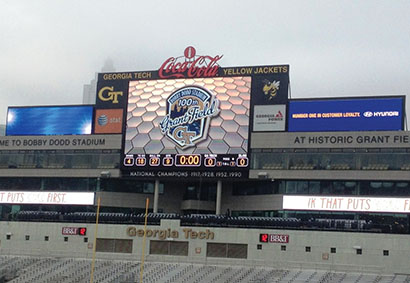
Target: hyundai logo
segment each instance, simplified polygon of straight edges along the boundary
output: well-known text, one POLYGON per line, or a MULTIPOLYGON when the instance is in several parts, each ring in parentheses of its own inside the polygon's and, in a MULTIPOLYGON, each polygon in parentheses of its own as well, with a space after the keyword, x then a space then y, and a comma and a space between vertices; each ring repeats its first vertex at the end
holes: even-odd
POLYGON ((368 117, 372 117, 373 116, 373 112, 369 111, 367 111, 363 113, 363 116, 368 117))

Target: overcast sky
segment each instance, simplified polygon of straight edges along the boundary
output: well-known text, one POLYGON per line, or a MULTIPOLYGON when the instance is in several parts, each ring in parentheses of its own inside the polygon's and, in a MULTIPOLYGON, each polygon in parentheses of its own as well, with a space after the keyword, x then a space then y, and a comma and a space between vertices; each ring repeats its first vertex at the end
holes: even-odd
POLYGON ((8 106, 68 104, 81 104, 83 88, 101 68, 106 58, 111 58, 117 71, 133 71, 156 70, 169 56, 181 56, 186 46, 193 45, 201 55, 225 55, 220 62, 221 67, 290 64, 290 73, 292 98, 386 95, 407 95, 407 112, 410 113, 410 0, 365 1, 361 0, 285 1, 265 1, 215 0, 200 1, 72 0, 68 1, 42 0, 0 0, 0 124, 5 123, 8 106))

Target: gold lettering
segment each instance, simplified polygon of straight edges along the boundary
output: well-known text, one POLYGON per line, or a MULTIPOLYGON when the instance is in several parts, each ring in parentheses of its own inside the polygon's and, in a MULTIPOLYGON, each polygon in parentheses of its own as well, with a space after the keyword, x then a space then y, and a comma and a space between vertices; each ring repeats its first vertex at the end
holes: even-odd
POLYGON ((104 74, 103 77, 104 80, 119 80, 128 79, 132 79, 132 73, 115 73, 111 74, 104 74))
POLYGON ((224 74, 227 75, 233 75, 233 69, 229 68, 230 69, 224 69, 224 74))
POLYGON ((127 235, 132 237, 135 236, 136 236, 137 232, 136 228, 134 227, 128 227, 126 231, 127 235))
POLYGON ((147 79, 152 77, 152 73, 150 72, 135 72, 134 75, 134 79, 147 79))
POLYGON ((160 231, 159 232, 159 239, 163 240, 166 239, 166 235, 167 237, 166 232, 167 231, 162 230, 160 231))
POLYGON ((114 91, 114 87, 110 87, 106 86, 106 87, 101 88, 98 93, 98 98, 102 101, 108 101, 112 100, 113 105, 118 103, 118 95, 123 96, 123 92, 121 91, 114 91), (106 96, 105 94, 106 92, 106 96))
POLYGON ((189 238, 189 234, 192 230, 193 229, 185 228, 183 230, 186 240, 187 239, 189 238))
MULTIPOLYGON (((158 237, 158 239, 163 240, 170 238, 179 239, 179 232, 170 228, 169 228, 165 230, 153 229, 147 229, 145 233, 146 233, 146 237, 154 237, 152 238, 158 237)), ((189 228, 182 228, 185 239, 214 239, 214 233, 207 229, 204 231, 194 231, 189 228)), ((135 227, 131 226, 126 228, 126 232, 128 236, 133 237, 144 237, 144 229, 138 229, 135 227)))
POLYGON ((206 231, 207 234, 206 239, 212 239, 213 241, 214 237, 214 232, 211 232, 208 228, 206 231))

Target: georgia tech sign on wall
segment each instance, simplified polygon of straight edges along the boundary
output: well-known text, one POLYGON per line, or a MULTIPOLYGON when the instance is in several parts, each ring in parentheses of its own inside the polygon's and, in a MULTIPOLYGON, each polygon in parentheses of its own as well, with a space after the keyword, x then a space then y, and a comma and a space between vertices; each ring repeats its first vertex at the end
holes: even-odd
MULTIPOLYGON (((151 238, 157 238, 161 240, 170 239, 179 239, 180 235, 180 231, 169 229, 146 229, 146 237, 151 238)), ((182 234, 184 239, 191 239, 210 240, 214 240, 215 234, 211 230, 207 229, 205 231, 201 230, 195 231, 190 228, 182 228, 182 234)), ((126 234, 131 237, 144 237, 144 229, 138 229, 134 226, 126 227, 126 234)))

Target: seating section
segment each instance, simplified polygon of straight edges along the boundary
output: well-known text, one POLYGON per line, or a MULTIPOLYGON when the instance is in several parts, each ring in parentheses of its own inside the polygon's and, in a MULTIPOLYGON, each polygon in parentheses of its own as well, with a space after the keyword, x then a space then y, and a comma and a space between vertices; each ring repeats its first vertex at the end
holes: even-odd
MULTIPOLYGON (((210 265, 206 265, 182 263, 173 263, 145 262, 142 282, 177 283, 221 283, 274 282, 281 283, 290 282, 301 283, 318 282, 322 283, 329 282, 345 283, 350 282, 378 283, 390 282, 394 283, 410 281, 410 275, 395 275, 367 274, 347 272, 331 272, 322 270, 309 270, 277 269, 273 267, 265 267, 210 265)), ((39 282, 46 283, 83 283, 90 282, 92 264, 90 259, 56 258, 41 258, 14 256, 0 256, 0 281, 12 283, 35 283, 39 282)), ((141 266, 140 262, 109 260, 96 260, 93 275, 93 282, 100 283, 122 283, 139 282, 141 266)))
POLYGON ((281 170, 285 169, 285 166, 283 164, 277 163, 278 164, 268 163, 270 164, 266 164, 262 166, 262 169, 275 170, 281 170))
POLYGON ((294 170, 313 170, 315 169, 315 165, 311 164, 296 164, 298 165, 290 166, 289 169, 294 170))
POLYGON ((389 165, 387 164, 370 164, 367 166, 363 166, 362 169, 365 170, 387 170, 389 169, 389 165))
POLYGON ((410 164, 406 164, 402 166, 401 169, 402 170, 410 170, 410 164))
MULTIPOLYGON (((340 219, 328 219, 316 218, 302 219, 296 218, 240 216, 217 215, 211 214, 199 214, 181 215, 173 213, 148 213, 147 220, 147 225, 160 225, 161 219, 173 219, 180 220, 182 226, 226 227, 237 228, 285 229, 314 230, 351 231, 356 231, 378 233, 395 233, 402 234, 407 233, 406 228, 403 223, 383 224, 377 224, 370 221, 362 220, 340 219)), ((96 212, 80 212, 62 213, 54 211, 20 211, 11 215, 10 220, 21 221, 48 222, 92 223, 96 221, 96 212)), ((99 222, 107 224, 144 224, 145 218, 145 214, 121 213, 101 212, 99 216, 99 222)))
POLYGON ((331 164, 333 165, 329 165, 328 169, 333 170, 349 170, 351 169, 350 165, 346 164, 331 164))

